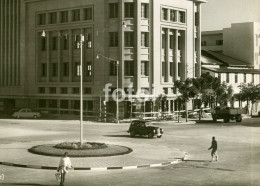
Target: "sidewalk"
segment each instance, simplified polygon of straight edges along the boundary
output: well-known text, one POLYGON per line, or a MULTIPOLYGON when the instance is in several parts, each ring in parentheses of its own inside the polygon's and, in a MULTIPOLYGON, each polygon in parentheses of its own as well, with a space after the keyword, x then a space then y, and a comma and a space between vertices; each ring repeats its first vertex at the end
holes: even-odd
MULTIPOLYGON (((116 169, 123 169, 136 168, 149 167, 162 166, 177 163, 184 158, 185 152, 178 149, 170 148, 142 143, 137 144, 129 142, 122 144, 119 142, 117 143, 113 142, 113 144, 118 145, 123 145, 132 148, 133 152, 129 154, 125 155, 105 157, 97 157, 75 158, 71 158, 72 163, 75 170, 93 170, 116 169)), ((47 142, 42 142, 38 142, 5 144, 0 145, 1 152, 0 153, 0 164, 4 165, 20 167, 28 168, 43 169, 55 169, 58 165, 59 161, 59 157, 53 157, 33 154, 26 150, 33 146, 43 144, 47 142)), ((61 141, 52 141, 48 144, 55 144, 61 141)))

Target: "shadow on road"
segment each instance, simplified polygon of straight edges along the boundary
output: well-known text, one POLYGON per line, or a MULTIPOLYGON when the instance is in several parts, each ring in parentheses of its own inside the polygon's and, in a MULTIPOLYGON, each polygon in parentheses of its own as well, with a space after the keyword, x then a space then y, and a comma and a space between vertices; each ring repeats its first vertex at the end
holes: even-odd
POLYGON ((4 183, 4 185, 17 185, 30 186, 57 186, 57 184, 55 185, 49 185, 43 184, 45 185, 33 183, 4 183))

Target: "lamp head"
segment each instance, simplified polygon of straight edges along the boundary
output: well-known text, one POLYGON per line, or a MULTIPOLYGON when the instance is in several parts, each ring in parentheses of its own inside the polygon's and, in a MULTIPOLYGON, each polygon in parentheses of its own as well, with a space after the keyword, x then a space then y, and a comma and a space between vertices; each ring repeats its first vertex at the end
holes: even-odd
POLYGON ((42 37, 46 37, 46 34, 44 30, 43 30, 41 35, 42 37))

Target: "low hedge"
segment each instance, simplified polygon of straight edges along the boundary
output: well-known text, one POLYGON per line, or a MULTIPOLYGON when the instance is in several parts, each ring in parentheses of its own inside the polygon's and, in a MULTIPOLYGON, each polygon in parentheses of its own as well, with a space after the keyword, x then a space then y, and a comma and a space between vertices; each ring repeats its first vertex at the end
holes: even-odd
MULTIPOLYGON (((28 151, 35 154, 42 155, 59 157, 64 155, 65 152, 68 152, 68 156, 71 157, 97 157, 114 156, 127 154, 132 152, 132 149, 124 146, 112 145, 97 143, 91 147, 93 147, 94 148, 76 149, 72 149, 71 146, 65 145, 63 143, 55 145, 51 144, 40 145, 31 147, 28 151), (104 148, 97 148, 97 146, 102 147, 104 148), (63 147, 69 147, 67 148, 61 148, 63 147)), ((93 143, 95 142, 90 142, 93 143)))

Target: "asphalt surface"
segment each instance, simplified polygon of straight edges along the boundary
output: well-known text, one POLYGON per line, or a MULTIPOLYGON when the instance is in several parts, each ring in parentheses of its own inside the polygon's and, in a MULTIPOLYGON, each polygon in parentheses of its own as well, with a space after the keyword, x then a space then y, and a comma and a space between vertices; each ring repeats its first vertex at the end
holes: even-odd
MULTIPOLYGON (((260 185, 260 180, 259 176, 260 168, 260 118, 255 118, 251 119, 246 119, 241 123, 224 123, 220 120, 217 124, 207 121, 197 124, 157 123, 156 125, 162 127, 165 133, 161 139, 149 139, 141 137, 134 138, 130 138, 126 132, 129 124, 107 124, 85 123, 84 128, 84 139, 88 141, 107 141, 114 143, 130 144, 134 146, 141 146, 145 151, 140 150, 140 156, 146 160, 153 159, 157 156, 170 158, 166 154, 173 149, 178 149, 188 153, 188 159, 182 163, 156 168, 149 168, 126 170, 86 171, 70 171, 66 179, 66 185, 173 185, 256 185, 260 185), (211 158, 208 149, 210 145, 212 136, 215 136, 219 147, 218 151, 219 157, 219 161, 214 163, 210 162, 211 158), (150 148, 155 147, 153 152, 146 153, 144 148, 150 148)), ((13 146, 14 150, 19 150, 15 146, 17 143, 23 145, 37 143, 47 143, 59 141, 79 140, 79 125, 78 121, 68 121, 50 120, 46 121, 36 120, 3 120, 0 120, 0 156, 7 151, 3 146, 13 146)), ((0 185, 59 185, 55 179, 53 170, 43 170, 6 166, 0 165, 0 173, 5 175, 4 180, 0 180, 0 185)), ((21 153, 11 154, 17 159, 21 158, 21 153)))

